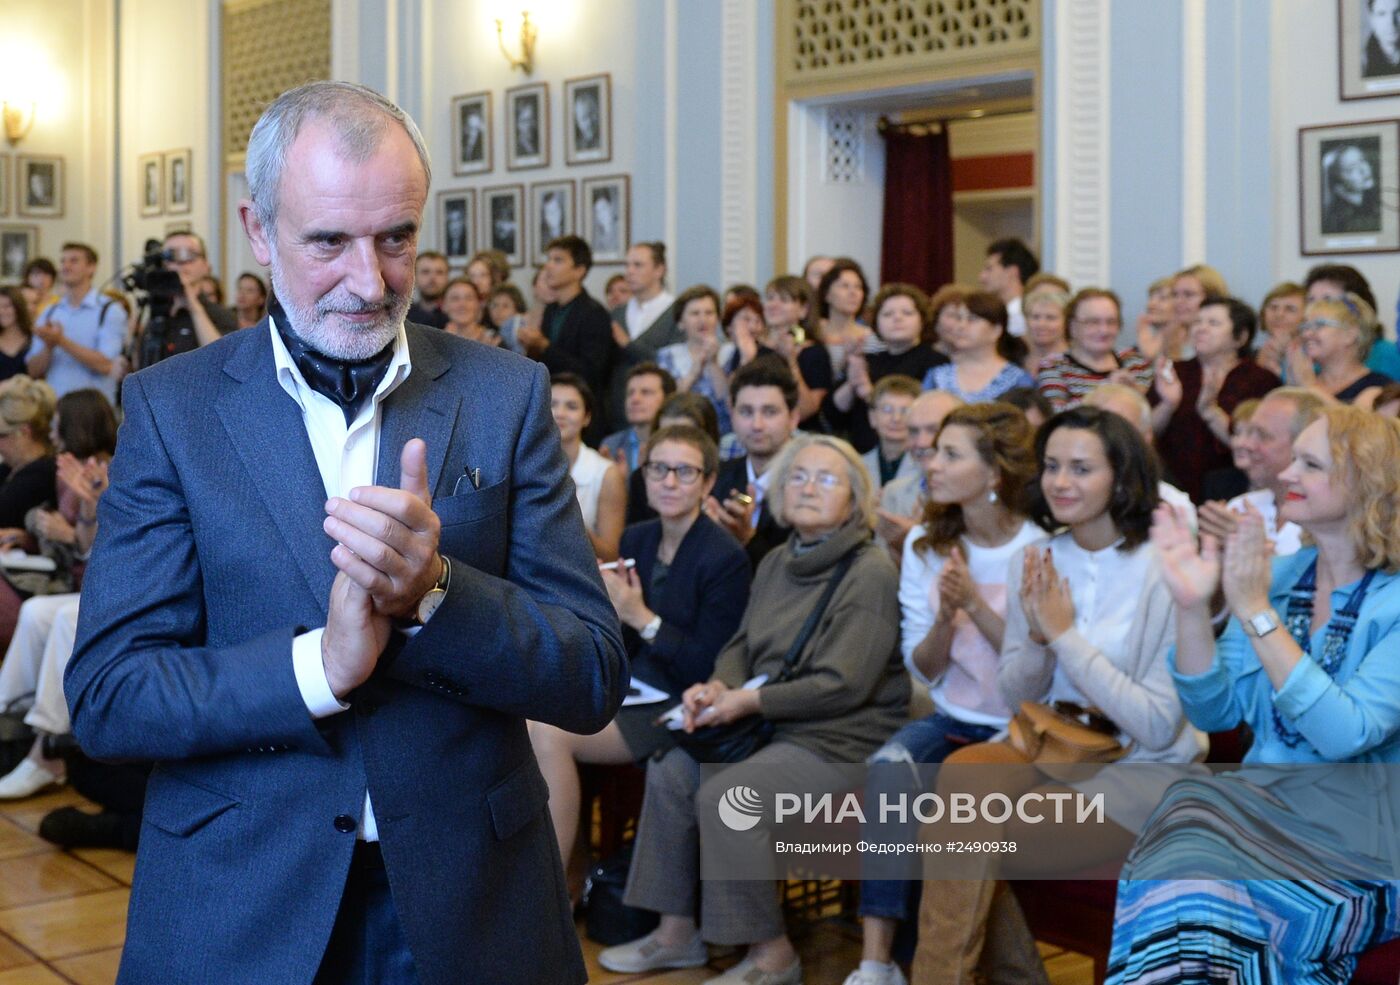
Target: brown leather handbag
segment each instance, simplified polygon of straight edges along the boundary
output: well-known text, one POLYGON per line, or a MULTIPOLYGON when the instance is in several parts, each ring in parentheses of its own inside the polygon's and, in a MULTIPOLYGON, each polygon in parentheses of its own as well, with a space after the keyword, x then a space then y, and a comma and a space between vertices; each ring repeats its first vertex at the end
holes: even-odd
POLYGON ((1128 749, 1118 740, 1118 728, 1095 708, 1081 706, 1071 702, 1056 702, 1052 705, 1027 701, 1022 703, 1010 722, 1007 741, 1031 762, 1039 764, 1105 764, 1115 762, 1126 754, 1128 749))

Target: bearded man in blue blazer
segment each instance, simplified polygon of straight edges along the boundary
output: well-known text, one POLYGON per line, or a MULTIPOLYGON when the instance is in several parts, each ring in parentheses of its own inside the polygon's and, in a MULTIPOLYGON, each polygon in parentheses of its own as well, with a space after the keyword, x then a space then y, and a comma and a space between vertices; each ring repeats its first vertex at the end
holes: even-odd
POLYGON ((263 323, 134 375, 125 384, 125 416, 85 589, 77 645, 64 682, 79 743, 93 757, 153 761, 119 982, 126 983, 560 983, 586 980, 526 719, 592 733, 614 718, 628 679, 620 632, 588 545, 550 413, 547 373, 527 359, 404 322, 430 170, 419 130, 395 105, 361 86, 321 81, 282 94, 253 128, 246 162, 251 197, 239 209, 256 258, 269 265, 277 303, 263 323))

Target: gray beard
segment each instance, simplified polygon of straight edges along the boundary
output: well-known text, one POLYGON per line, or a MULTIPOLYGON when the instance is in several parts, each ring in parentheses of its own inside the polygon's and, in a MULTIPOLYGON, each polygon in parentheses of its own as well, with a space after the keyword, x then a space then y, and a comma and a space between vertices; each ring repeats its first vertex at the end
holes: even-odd
POLYGON ((282 290, 283 280, 275 255, 270 270, 272 285, 289 323, 288 328, 309 347, 325 355, 348 362, 357 362, 371 357, 382 351, 392 342, 404 320, 411 301, 409 296, 386 290, 385 300, 373 306, 340 291, 321 297, 312 306, 302 307, 291 303, 288 292, 282 290), (342 325, 336 317, 337 312, 359 313, 367 311, 380 311, 380 315, 368 324, 352 327, 342 325))

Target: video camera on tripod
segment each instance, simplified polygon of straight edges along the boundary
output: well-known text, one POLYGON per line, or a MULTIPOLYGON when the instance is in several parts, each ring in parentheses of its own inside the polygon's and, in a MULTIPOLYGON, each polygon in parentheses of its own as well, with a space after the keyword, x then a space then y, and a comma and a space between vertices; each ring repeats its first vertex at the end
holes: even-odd
POLYGON ((160 240, 148 239, 145 244, 143 258, 125 269, 120 276, 125 289, 137 297, 138 305, 148 313, 142 333, 137 365, 146 366, 158 361, 167 333, 173 302, 184 293, 179 272, 165 268, 165 264, 175 258, 175 251, 163 249, 160 240))

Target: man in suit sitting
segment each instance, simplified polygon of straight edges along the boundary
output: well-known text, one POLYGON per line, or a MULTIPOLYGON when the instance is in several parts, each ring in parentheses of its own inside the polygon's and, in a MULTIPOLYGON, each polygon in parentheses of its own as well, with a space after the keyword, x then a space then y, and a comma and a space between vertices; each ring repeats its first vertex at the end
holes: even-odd
POLYGON ((238 208, 255 257, 269 267, 278 305, 261 324, 127 378, 122 425, 65 685, 75 736, 94 758, 153 761, 119 982, 227 982, 553 985, 586 981, 526 718, 591 733, 613 719, 628 678, 619 627, 596 570, 550 413, 549 374, 523 358, 405 322, 429 173, 427 152, 414 122, 378 93, 345 82, 314 82, 278 96, 255 126, 246 153, 250 195, 238 208))
MULTIPOLYGON (((604 394, 615 358, 610 318, 605 308, 588 294, 582 283, 592 265, 592 252, 588 242, 575 235, 566 235, 550 241, 547 246, 544 279, 556 298, 545 308, 539 327, 527 325, 517 329, 516 340, 526 354, 543 363, 552 373, 571 372, 583 378, 594 394, 604 394)), ((585 434, 585 442, 594 448, 610 430, 607 410, 606 406, 594 417, 585 434)))
POLYGON ((706 499, 705 514, 736 537, 745 547, 754 569, 769 551, 785 542, 791 530, 780 524, 767 507, 768 467, 793 435, 798 423, 796 379, 778 357, 769 355, 756 358, 736 371, 730 386, 733 429, 747 454, 723 464, 711 496, 706 499))

